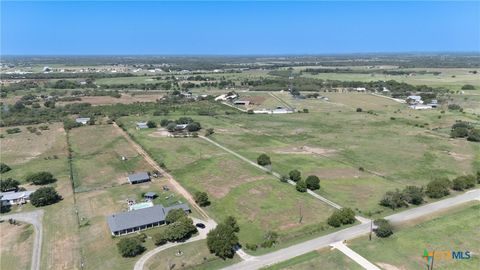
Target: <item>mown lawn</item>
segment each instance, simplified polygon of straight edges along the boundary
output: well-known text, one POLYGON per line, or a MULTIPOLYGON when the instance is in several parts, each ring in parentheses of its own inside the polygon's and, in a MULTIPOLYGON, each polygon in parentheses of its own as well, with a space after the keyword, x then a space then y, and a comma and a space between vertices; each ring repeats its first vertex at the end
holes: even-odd
POLYGON ((198 241, 171 248, 170 248, 158 253, 145 263, 145 269, 151 270, 170 269, 187 269, 204 270, 219 269, 229 265, 240 261, 240 258, 236 256, 234 258, 223 260, 210 253, 205 240, 198 241), (180 256, 177 251, 182 251, 180 256))
POLYGON ((425 222, 420 223, 411 227, 404 227, 395 232, 391 237, 383 239, 375 237, 371 242, 365 237, 349 242, 349 246, 355 251, 377 265, 388 264, 392 265, 400 269, 426 269, 424 258, 422 258, 424 249, 431 251, 470 251, 473 255, 471 259, 467 260, 457 260, 443 261, 439 259, 435 261, 435 269, 478 269, 480 266, 480 260, 478 256, 480 249, 480 232, 478 229, 480 226, 480 204, 467 205, 462 209, 453 210, 444 215, 425 222))
POLYGON ((313 251, 305 254, 269 267, 263 268, 262 270, 306 270, 329 269, 357 270, 364 269, 352 260, 339 251, 335 250, 323 249, 324 250, 313 251))

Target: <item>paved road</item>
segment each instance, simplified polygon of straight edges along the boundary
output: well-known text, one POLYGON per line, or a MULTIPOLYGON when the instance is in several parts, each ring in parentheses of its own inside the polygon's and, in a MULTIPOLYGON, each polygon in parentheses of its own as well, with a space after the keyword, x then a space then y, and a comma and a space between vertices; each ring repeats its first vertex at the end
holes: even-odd
POLYGON ((18 213, 9 215, 4 215, 0 216, 0 220, 7 220, 11 218, 17 220, 28 223, 32 224, 34 228, 35 236, 33 247, 31 265, 31 270, 39 270, 40 268, 41 249, 42 245, 43 233, 43 227, 42 223, 44 211, 41 209, 35 211, 22 213, 18 213))
POLYGON ((138 144, 133 140, 132 140, 130 136, 114 122, 113 124, 121 133, 140 155, 142 155, 147 162, 156 170, 158 170, 161 174, 167 178, 167 180, 174 189, 189 202, 189 204, 193 207, 206 219, 211 219, 208 215, 195 201, 192 195, 177 182, 173 177, 157 164, 157 162, 138 144))
POLYGON ((342 241, 339 242, 331 244, 331 247, 337 249, 353 260, 365 269, 370 270, 381 270, 381 269, 351 249, 346 246, 342 241))
MULTIPOLYGON (((306 253, 326 247, 336 242, 355 238, 368 233, 370 229, 370 224, 364 223, 348 228, 320 237, 261 256, 255 257, 250 260, 241 262, 224 268, 230 270, 257 269, 275 264, 283 261, 288 260, 306 253)), ((411 209, 386 217, 389 220, 394 224, 413 220, 423 216, 427 216, 432 213, 445 210, 451 207, 456 206, 474 200, 480 200, 480 189, 476 189, 460 195, 450 198, 411 209)))
POLYGON ((144 254, 136 263, 133 270, 143 270, 145 264, 150 258, 154 256, 158 253, 169 248, 179 246, 184 244, 206 239, 207 233, 213 229, 217 226, 216 222, 210 219, 210 220, 205 221, 193 218, 194 223, 202 223, 207 226, 203 229, 198 229, 199 235, 191 238, 183 242, 178 242, 168 243, 164 245, 158 247, 144 254))

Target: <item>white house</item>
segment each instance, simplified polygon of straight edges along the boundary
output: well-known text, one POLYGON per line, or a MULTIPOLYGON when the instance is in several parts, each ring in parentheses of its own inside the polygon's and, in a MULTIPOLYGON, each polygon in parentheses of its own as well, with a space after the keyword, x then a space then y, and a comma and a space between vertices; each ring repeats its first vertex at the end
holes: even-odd
POLYGON ((76 120, 74 120, 78 123, 82 123, 80 124, 86 125, 90 120, 90 118, 76 118, 76 120))
POLYGON ((137 127, 135 128, 140 129, 144 129, 148 128, 148 126, 146 122, 138 122, 136 123, 137 127))
POLYGON ((20 205, 29 202, 30 195, 35 191, 17 191, 19 192, 13 191, 9 191, 11 192, 6 192, 0 193, 0 201, 2 206, 15 205, 20 205))
POLYGON ((406 98, 406 102, 409 104, 423 104, 422 97, 417 95, 411 95, 406 98))

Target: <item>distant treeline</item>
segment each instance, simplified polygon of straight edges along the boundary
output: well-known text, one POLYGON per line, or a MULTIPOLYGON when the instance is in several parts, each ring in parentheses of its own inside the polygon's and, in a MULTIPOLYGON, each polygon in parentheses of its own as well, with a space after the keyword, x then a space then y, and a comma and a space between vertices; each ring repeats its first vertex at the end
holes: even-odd
POLYGON ((105 78, 128 77, 133 77, 137 75, 129 73, 119 73, 97 72, 71 73, 67 72, 57 73, 49 72, 51 73, 37 73, 15 74, 2 74, 2 79, 42 79, 40 80, 49 79, 70 79, 79 78, 77 79, 86 78, 90 78, 94 79, 105 78))
POLYGON ((388 70, 378 69, 362 70, 346 68, 308 68, 303 71, 311 74, 331 73, 354 74, 374 74, 397 75, 406 75, 415 74, 422 75, 429 74, 438 75, 442 73, 435 71, 435 72, 423 70, 419 71, 399 70, 388 70))
POLYGON ((160 56, 97 56, 93 57, 81 56, 50 57, 6 56, 2 57, 2 62, 14 65, 18 67, 36 65, 49 65, 58 64, 67 66, 91 66, 114 65, 130 65, 138 67, 158 67, 167 70, 207 70, 241 68, 272 68, 294 66, 364 66, 387 65, 399 66, 402 68, 429 68, 438 67, 457 68, 461 67, 468 68, 476 68, 480 67, 480 54, 476 53, 424 54, 406 54, 355 54, 341 55, 277 56, 226 56, 210 57, 174 56, 170 57, 160 56))
POLYGON ((88 103, 75 103, 62 106, 39 107, 27 106, 19 102, 13 105, 2 104, 2 117, 0 121, 0 126, 11 126, 63 121, 67 117, 71 115, 78 115, 96 118, 106 116, 111 119, 115 119, 119 117, 137 114, 143 114, 166 115, 170 113, 180 112, 184 114, 192 115, 196 114, 213 116, 217 114, 223 114, 227 113, 232 114, 238 113, 238 111, 215 102, 207 100, 195 101, 173 97, 170 99, 160 100, 156 102, 150 102, 127 104, 121 104, 94 106, 88 103))
POLYGON ((278 77, 274 79, 270 78, 255 80, 250 80, 248 79, 241 82, 241 86, 248 87, 253 91, 273 91, 288 90, 288 89, 300 92, 301 91, 330 91, 336 88, 366 88, 367 91, 380 92, 385 88, 389 90, 392 97, 405 97, 411 94, 420 92, 440 94, 449 92, 448 89, 441 87, 432 87, 424 85, 420 85, 418 86, 392 80, 386 81, 373 81, 369 82, 355 81, 323 80, 310 78, 298 77, 291 79, 278 77))

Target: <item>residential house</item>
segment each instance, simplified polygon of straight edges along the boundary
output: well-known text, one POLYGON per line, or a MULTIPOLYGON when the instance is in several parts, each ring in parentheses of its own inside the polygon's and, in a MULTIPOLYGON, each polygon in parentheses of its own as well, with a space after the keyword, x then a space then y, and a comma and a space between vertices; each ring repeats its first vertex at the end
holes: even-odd
POLYGON ((90 118, 77 118, 74 120, 78 123, 82 123, 80 124, 86 125, 90 120, 90 118))
POLYGON ((136 129, 147 129, 148 127, 147 122, 137 122, 136 125, 137 125, 136 129))
POLYGON ((11 192, 6 192, 0 193, 0 201, 2 206, 15 205, 20 205, 29 202, 30 195, 35 191, 9 191, 11 192))
POLYGON ((186 204, 173 205, 175 206, 165 207, 162 205, 156 205, 151 207, 140 209, 132 211, 117 213, 107 217, 107 222, 110 229, 112 235, 116 236, 128 234, 143 230, 150 228, 157 227, 165 224, 165 220, 168 212, 174 209, 182 209, 187 213, 191 212, 190 207, 186 204))

